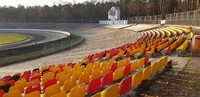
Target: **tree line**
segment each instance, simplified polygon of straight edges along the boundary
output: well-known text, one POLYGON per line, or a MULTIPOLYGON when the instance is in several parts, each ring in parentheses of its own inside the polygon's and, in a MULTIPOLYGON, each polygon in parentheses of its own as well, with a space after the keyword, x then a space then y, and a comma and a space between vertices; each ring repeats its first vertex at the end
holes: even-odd
MULTIPOLYGON (((107 14, 109 9, 113 6, 115 6, 120 7, 121 11, 121 19, 127 19, 127 17, 141 16, 160 15, 161 13, 161 7, 162 9, 161 2, 163 0, 120 0, 116 2, 107 2, 103 3, 95 2, 87 2, 76 4, 67 3, 62 5, 62 4, 50 6, 46 5, 44 6, 28 6, 18 5, 18 7, 8 6, 6 6, 0 7, 0 22, 98 22, 98 20, 106 20, 108 15, 107 14)), ((164 10, 166 14, 169 13, 188 11, 198 9, 199 4, 199 0, 164 0, 164 10)))

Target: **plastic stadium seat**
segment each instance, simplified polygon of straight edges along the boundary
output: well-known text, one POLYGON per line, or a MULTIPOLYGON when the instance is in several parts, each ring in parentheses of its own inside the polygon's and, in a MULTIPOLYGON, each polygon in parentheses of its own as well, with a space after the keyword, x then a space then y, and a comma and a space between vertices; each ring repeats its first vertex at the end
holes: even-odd
POLYGON ((101 95, 99 91, 98 93, 97 93, 90 97, 101 97, 101 95))
POLYGON ((44 97, 51 97, 51 96, 60 92, 60 85, 58 84, 54 84, 54 85, 47 87, 44 93, 44 97))
POLYGON ((147 66, 147 67, 143 69, 143 74, 142 78, 143 76, 142 80, 146 80, 149 79, 150 75, 151 77, 151 66, 147 66))
POLYGON ((86 90, 87 93, 90 94, 91 94, 99 90, 101 86, 101 77, 99 77, 92 79, 88 84, 86 90))
POLYGON ((116 61, 114 59, 110 59, 109 62, 109 66, 110 66, 116 61))
POLYGON ((28 86, 25 91, 25 94, 31 93, 32 92, 37 91, 41 92, 41 88, 40 84, 36 84, 32 86, 28 86))
POLYGON ((4 85, 6 83, 2 80, 4 79, 0 80, 0 86, 4 85))
POLYGON ((72 79, 75 80, 79 79, 80 75, 81 77, 82 72, 78 71, 74 71, 72 75, 72 79))
POLYGON ((117 68, 113 74, 113 80, 117 80, 122 78, 123 76, 123 67, 119 67, 121 68, 117 68))
POLYGON ((112 64, 110 68, 110 70, 114 72, 118 67, 118 63, 116 62, 112 64))
POLYGON ((76 85, 76 80, 69 79, 65 81, 63 86, 62 90, 68 92, 76 85))
POLYGON ((66 94, 66 92, 64 91, 62 91, 58 93, 51 96, 52 97, 67 97, 66 94))
POLYGON ((132 87, 135 87, 141 84, 142 80, 143 70, 136 72, 132 77, 132 87))
POLYGON ((113 85, 108 87, 107 89, 101 92, 101 97, 118 97, 118 83, 117 83, 113 85))
POLYGON ((5 93, 4 90, 1 89, 0 92, 0 97, 3 97, 4 93, 5 93))
POLYGON ((111 71, 107 73, 102 77, 101 81, 101 85, 104 86, 111 84, 113 80, 113 72, 111 71))
POLYGON ((65 74, 64 70, 63 72, 60 72, 56 74, 56 79, 59 80, 61 76, 65 74))
POLYGON ((130 91, 131 90, 131 86, 132 76, 125 78, 119 83, 118 91, 119 89, 119 95, 123 95, 130 91))
POLYGON ((43 86, 45 82, 50 79, 54 78, 54 75, 45 75, 47 76, 43 76, 42 80, 42 84, 43 86))
POLYGON ((10 79, 12 77, 9 75, 7 75, 3 77, 3 80, 6 81, 10 79))
POLYGON ((161 57, 158 61, 158 70, 160 70, 162 68, 163 64, 163 59, 161 57))
POLYGON ((23 88, 27 86, 27 82, 26 79, 20 79, 22 80, 17 80, 19 81, 15 82, 15 85, 19 85, 18 84, 22 85, 23 88))
POLYGON ((0 85, 0 89, 4 90, 4 91, 6 94, 9 90, 11 86, 10 84, 5 84, 1 86, 0 85))
POLYGON ((139 68, 144 66, 144 59, 146 58, 140 58, 138 61, 138 66, 139 68))
POLYGON ((20 77, 20 75, 14 75, 8 80, 13 80, 18 81, 20 77))
POLYGON ((166 66, 168 62, 168 56, 163 56, 163 66, 166 66))
POLYGON ((71 76, 69 74, 65 74, 63 75, 59 78, 59 79, 58 83, 62 86, 66 80, 70 79, 71 76))
POLYGON ((92 68, 94 67, 90 66, 88 66, 84 69, 84 73, 86 73, 91 74, 92 72, 92 68))
POLYGON ((130 74, 131 72, 131 64, 130 63, 126 65, 123 69, 123 74, 126 75, 130 74))
POLYGON ((125 65, 130 64, 130 57, 129 57, 125 59, 125 65))
POLYGON ((118 66, 119 67, 124 67, 126 65, 123 59, 119 61, 118 66))
POLYGON ((35 91, 24 95, 24 97, 40 97, 40 92, 39 91, 35 91))
POLYGON ((100 67, 100 62, 99 61, 95 61, 94 63, 93 70, 99 69, 100 67))
POLYGON ((110 71, 109 66, 104 66, 101 71, 101 74, 102 76, 110 71))
POLYGON ((52 85, 57 84, 57 82, 56 78, 54 78, 47 80, 44 84, 44 92, 46 88, 52 85))
POLYGON ((85 87, 86 89, 86 87, 84 83, 83 84, 77 85, 71 89, 70 93, 67 94, 67 97, 85 97, 86 93, 85 87))
POLYGON ((22 84, 16 84, 18 85, 11 86, 9 90, 9 92, 12 91, 16 90, 20 90, 21 93, 24 93, 24 88, 22 84))
POLYGON ((87 84, 90 80, 90 75, 87 73, 82 74, 79 78, 78 83, 78 84, 82 84, 83 83, 87 84))
POLYGON ((150 56, 148 55, 146 55, 144 60, 144 64, 147 65, 149 62, 150 56))
POLYGON ((91 80, 97 77, 100 77, 101 76, 101 72, 100 67, 99 69, 93 70, 92 74, 91 75, 91 80))
POLYGON ((40 81, 41 81, 41 78, 40 73, 36 73, 33 75, 32 76, 29 81, 31 81, 37 79, 40 81))
POLYGON ((136 71, 134 70, 138 69, 138 60, 134 60, 131 65, 131 71, 136 71))
POLYGON ((32 80, 28 82, 27 86, 31 86, 37 84, 41 83, 40 82, 39 79, 34 79, 36 80, 32 80))
POLYGON ((8 80, 10 81, 6 81, 5 84, 10 84, 12 86, 16 85, 15 84, 15 80, 8 80))
POLYGON ((9 92, 4 94, 3 97, 21 97, 21 95, 20 90, 16 89, 18 90, 10 91, 9 92))
POLYGON ((155 74, 157 72, 158 68, 158 62, 153 62, 151 65, 151 74, 155 74))

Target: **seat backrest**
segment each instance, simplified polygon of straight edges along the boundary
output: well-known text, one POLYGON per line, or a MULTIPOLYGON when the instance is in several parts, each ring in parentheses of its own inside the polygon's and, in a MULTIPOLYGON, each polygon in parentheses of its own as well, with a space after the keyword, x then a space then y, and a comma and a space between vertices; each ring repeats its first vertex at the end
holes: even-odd
POLYGON ((63 86, 62 90, 68 92, 76 85, 76 80, 69 79, 65 81, 63 86))
POLYGON ((41 88, 40 84, 36 84, 32 86, 28 86, 25 91, 25 94, 31 93, 32 92, 37 91, 41 92, 41 88))
POLYGON ((40 82, 39 79, 34 79, 36 80, 29 81, 27 85, 27 86, 31 86, 37 84, 41 83, 40 82))
POLYGON ((86 73, 83 74, 79 77, 78 84, 82 84, 83 83, 87 84, 90 80, 90 74, 86 73))
POLYGON ((16 84, 18 85, 11 86, 9 90, 9 91, 13 91, 18 89, 18 91, 19 89, 21 93, 24 93, 24 86, 23 88, 22 84, 16 84))
POLYGON ((158 70, 160 70, 163 66, 163 61, 165 61, 161 58, 159 59, 158 60, 158 70))
POLYGON ((109 66, 111 66, 115 61, 113 58, 109 60, 109 66))
POLYGON ((138 69, 138 60, 137 59, 133 61, 131 65, 131 71, 136 71, 134 70, 138 69))
POLYGON ((130 64, 130 57, 129 57, 125 59, 125 65, 130 64))
POLYGON ((143 68, 143 76, 142 80, 146 80, 149 79, 150 75, 151 77, 151 66, 147 66, 144 70, 143 68))
POLYGON ((47 87, 44 93, 44 97, 51 97, 51 96, 60 92, 60 85, 58 84, 54 84, 54 85, 47 87))
POLYGON ((56 74, 56 79, 59 80, 61 76, 65 74, 64 70, 63 72, 60 72, 56 74))
POLYGON ((99 90, 101 86, 101 77, 97 77, 97 78, 92 79, 89 83, 86 89, 86 92, 89 94, 91 94, 99 90))
POLYGON ((59 79, 59 84, 62 86, 67 79, 70 79, 71 75, 70 77, 70 74, 66 74, 62 75, 59 79))
POLYGON ((131 72, 131 64, 130 63, 126 65, 123 69, 123 74, 126 75, 130 74, 131 72))
POLYGON ((112 83, 113 79, 113 72, 111 71, 107 73, 102 77, 101 84, 103 86, 105 86, 112 83))
POLYGON ((74 71, 72 75, 72 79, 76 80, 79 79, 80 75, 81 77, 82 72, 78 71, 74 71))
POLYGON ((102 76, 110 71, 109 66, 104 66, 101 71, 101 74, 102 76))
POLYGON ((70 92, 67 96, 68 97, 84 97, 86 94, 86 89, 85 91, 86 87, 84 83, 83 84, 77 85, 72 88, 70 92))
POLYGON ((9 91, 9 92, 4 94, 3 97, 21 97, 21 95, 20 90, 16 89, 18 90, 9 91))
POLYGON ((4 93, 5 93, 4 90, 0 89, 0 97, 3 97, 4 93))
POLYGON ((6 84, 10 84, 12 86, 16 85, 15 84, 15 80, 9 80, 4 83, 6 84))
POLYGON ((119 91, 119 95, 123 95, 131 90, 131 86, 132 76, 130 76, 128 77, 123 79, 119 84, 118 91, 119 91))
POLYGON ((118 97, 118 83, 117 83, 113 85, 108 87, 108 88, 101 92, 101 97, 118 97))
POLYGON ((57 82, 56 78, 54 78, 47 80, 44 84, 44 92, 46 88, 57 83, 57 82))
POLYGON ((93 70, 99 69, 100 67, 100 62, 99 61, 95 61, 94 63, 93 70))
POLYGON ((124 67, 125 65, 124 59, 121 59, 118 64, 118 67, 124 67))
POLYGON ((35 92, 31 92, 29 93, 24 95, 24 97, 40 97, 40 92, 38 91, 33 91, 35 92))
POLYGON ((151 74, 155 74, 157 72, 158 68, 158 62, 153 62, 151 65, 151 74))
POLYGON ((46 75, 48 76, 44 76, 42 79, 42 84, 43 86, 45 82, 50 79, 54 78, 54 75, 46 75))
POLYGON ((112 64, 110 68, 110 70, 114 72, 118 67, 118 63, 116 62, 112 64))
POLYGON ((66 94, 66 92, 64 91, 62 91, 58 93, 51 96, 52 97, 67 97, 66 94))
POLYGON ((121 68, 117 68, 113 74, 113 80, 117 80, 123 77, 123 67, 119 67, 121 68))
POLYGON ((132 77, 132 87, 134 87, 140 85, 142 81, 143 70, 139 71, 137 71, 132 77))
POLYGON ((97 77, 101 76, 101 71, 99 67, 98 69, 94 70, 91 75, 91 80, 97 77))
POLYGON ((7 75, 3 77, 3 80, 6 81, 10 79, 12 77, 9 75, 7 75))
POLYGON ((146 58, 140 58, 138 61, 138 67, 143 67, 144 65, 144 59, 146 58))
POLYGON ((144 61, 145 66, 147 64, 148 64, 150 56, 148 55, 146 55, 144 61))

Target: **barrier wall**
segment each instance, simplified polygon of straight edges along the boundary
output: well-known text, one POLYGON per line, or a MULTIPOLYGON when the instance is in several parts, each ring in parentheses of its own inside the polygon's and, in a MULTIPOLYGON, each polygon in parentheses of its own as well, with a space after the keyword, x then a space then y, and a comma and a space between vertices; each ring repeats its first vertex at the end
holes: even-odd
POLYGON ((101 20, 100 19, 99 24, 115 24, 124 25, 128 24, 128 20, 101 20))

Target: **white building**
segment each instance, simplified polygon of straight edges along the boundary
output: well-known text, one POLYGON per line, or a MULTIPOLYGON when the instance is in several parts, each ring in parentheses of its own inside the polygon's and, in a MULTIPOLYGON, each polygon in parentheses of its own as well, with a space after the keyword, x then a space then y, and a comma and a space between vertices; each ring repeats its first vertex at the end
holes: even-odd
POLYGON ((120 8, 118 7, 112 7, 108 12, 108 20, 120 20, 120 8))

